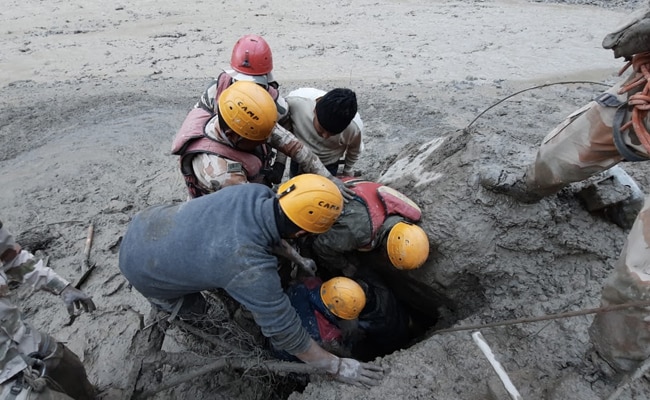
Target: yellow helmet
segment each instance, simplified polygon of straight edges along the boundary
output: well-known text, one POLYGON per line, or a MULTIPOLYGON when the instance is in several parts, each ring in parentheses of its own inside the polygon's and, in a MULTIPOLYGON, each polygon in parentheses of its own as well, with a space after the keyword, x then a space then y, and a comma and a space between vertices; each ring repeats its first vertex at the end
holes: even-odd
POLYGON ((342 211, 343 205, 343 198, 337 186, 330 180, 322 176, 314 174, 301 174, 280 185, 278 192, 280 206, 287 217, 297 226, 310 233, 323 233, 330 229, 342 211))
POLYGON ((225 123, 237 134, 247 139, 254 141, 263 141, 270 137, 277 120, 277 107, 273 99, 269 93, 260 86, 250 81, 237 81, 232 84, 222 92, 218 99, 219 112, 225 123))
POLYGON ((320 295, 321 299, 328 310, 338 317, 347 320, 352 320, 358 318, 366 303, 366 297, 362 288, 358 283, 351 279, 346 277, 335 277, 323 283, 320 289, 320 295))
POLYGON ((427 235, 421 227, 407 222, 399 222, 392 227, 389 233, 386 246, 389 258, 394 267, 401 270, 409 270, 418 268, 423 265, 427 258, 429 253, 429 243, 427 235))

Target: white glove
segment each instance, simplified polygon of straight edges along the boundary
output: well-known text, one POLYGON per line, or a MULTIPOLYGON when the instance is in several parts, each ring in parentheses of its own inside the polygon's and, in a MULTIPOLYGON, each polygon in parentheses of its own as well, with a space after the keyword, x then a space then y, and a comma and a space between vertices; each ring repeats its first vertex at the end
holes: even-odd
POLYGON ((339 381, 357 386, 369 387, 379 385, 384 377, 384 371, 382 367, 369 363, 363 363, 353 359, 347 358, 339 358, 338 370, 334 377, 339 381))

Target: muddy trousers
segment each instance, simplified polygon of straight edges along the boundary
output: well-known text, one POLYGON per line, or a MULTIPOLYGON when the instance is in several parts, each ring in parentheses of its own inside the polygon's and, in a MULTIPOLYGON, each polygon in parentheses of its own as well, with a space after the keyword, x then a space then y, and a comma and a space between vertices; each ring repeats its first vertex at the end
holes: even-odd
POLYGON ((46 376, 55 383, 51 388, 66 394, 76 400, 90 400, 95 398, 95 389, 88 379, 84 366, 78 357, 64 345, 58 342, 56 348, 53 353, 44 358, 46 369, 46 376))
MULTIPOLYGON (((526 187, 540 196, 551 195, 571 183, 581 181, 595 174, 609 169, 624 160, 614 142, 614 122, 618 107, 602 104, 608 93, 610 103, 621 103, 627 100, 627 94, 619 95, 618 90, 623 84, 637 76, 633 72, 628 78, 622 80, 600 97, 601 101, 593 101, 572 114, 547 135, 539 149, 535 161, 526 172, 526 187)), ((624 371, 632 369, 650 355, 650 307, 598 314, 590 327, 591 340, 599 354, 617 370, 624 371)), ((637 217, 628 237, 624 248, 617 262, 615 270, 605 283, 602 292, 602 306, 650 300, 650 198, 646 198, 644 207, 637 217)), ((621 138, 627 148, 642 158, 649 154, 640 143, 632 129, 621 132, 621 138)), ((630 121, 629 111, 622 122, 630 121)), ((650 117, 646 116, 644 122, 649 127, 650 117)))
MULTIPOLYGON (((597 352, 615 369, 619 371, 630 371, 637 367, 639 363, 650 357, 650 306, 628 309, 600 314, 596 315, 589 331, 591 340, 597 352)), ((644 207, 637 217, 618 260, 615 269, 605 282, 602 292, 602 305, 605 306, 650 300, 650 196, 646 198, 644 207)))
MULTIPOLYGON (((614 142, 613 128, 617 107, 603 105, 602 102, 592 101, 569 116, 545 137, 537 153, 535 161, 526 171, 526 186, 533 192, 542 196, 547 196, 555 193, 570 183, 581 181, 606 170, 624 160, 614 142)), ((621 139, 630 150, 642 157, 650 157, 631 129, 622 132, 621 139)), ((624 83, 637 76, 633 73, 628 79, 623 79, 603 94, 603 96, 610 95, 610 102, 623 103, 627 98, 627 94, 619 95, 617 92, 624 83)), ((630 121, 630 112, 624 117, 623 123, 630 121)), ((646 116, 645 125, 650 127, 650 117, 646 116)))
POLYGON ((0 386, 0 394, 3 399, 14 400, 28 399, 33 400, 91 400, 95 398, 95 390, 88 380, 85 369, 78 357, 64 345, 55 341, 47 335, 42 335, 44 347, 39 346, 38 354, 32 355, 33 359, 39 362, 38 366, 28 367, 8 381, 0 386), (44 357, 39 354, 49 354, 44 357))

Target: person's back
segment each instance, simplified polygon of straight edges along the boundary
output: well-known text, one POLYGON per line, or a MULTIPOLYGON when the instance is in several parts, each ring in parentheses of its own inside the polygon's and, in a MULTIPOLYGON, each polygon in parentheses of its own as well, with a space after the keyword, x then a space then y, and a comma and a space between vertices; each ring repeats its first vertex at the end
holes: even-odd
POLYGON ((427 235, 420 227, 414 224, 421 219, 421 210, 414 202, 400 192, 379 183, 358 179, 343 178, 344 182, 352 184, 351 188, 356 194, 355 198, 344 205, 343 212, 329 231, 315 238, 309 243, 311 252, 319 265, 332 271, 342 271, 347 276, 353 276, 356 269, 356 261, 354 256, 356 251, 380 251, 386 253, 386 259, 397 269, 412 269, 419 268, 425 262, 429 252, 429 244, 427 235))
POLYGON ((146 297, 154 307, 175 317, 192 319, 194 310, 203 315, 207 310, 201 291, 223 289, 250 312, 256 323, 272 345, 319 369, 334 374, 340 381, 370 385, 377 385, 383 377, 383 369, 377 366, 333 355, 319 346, 302 327, 298 316, 283 290, 277 270, 278 261, 272 249, 284 239, 295 238, 306 233, 318 234, 327 231, 340 214, 344 199, 335 183, 324 177, 311 174, 293 178, 279 186, 277 195, 267 187, 255 184, 235 185, 178 205, 152 207, 136 215, 128 227, 121 244, 119 256, 119 268, 133 287, 146 297))
POLYGON ((278 243, 281 239, 274 220, 274 208, 275 194, 268 188, 262 185, 248 184, 227 187, 216 193, 200 197, 184 204, 155 206, 138 213, 130 223, 122 241, 119 254, 119 267, 132 284, 145 296, 161 299, 170 299, 203 290, 228 287, 235 284, 233 280, 248 273, 253 277, 267 267, 275 276, 275 265, 257 264, 258 258, 266 256, 274 243, 278 243))

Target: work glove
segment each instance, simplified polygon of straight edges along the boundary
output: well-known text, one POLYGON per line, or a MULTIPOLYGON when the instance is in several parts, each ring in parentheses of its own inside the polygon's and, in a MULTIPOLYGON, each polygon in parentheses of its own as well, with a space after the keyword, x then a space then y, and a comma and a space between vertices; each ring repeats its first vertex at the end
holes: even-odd
POLYGON ((82 308, 87 312, 92 312, 97 308, 91 298, 82 291, 77 289, 73 285, 68 285, 60 294, 66 307, 68 312, 71 316, 75 315, 75 308, 80 311, 82 308))
POLYGON ((381 367, 374 364, 360 362, 354 359, 346 358, 339 358, 338 372, 335 375, 335 379, 339 381, 361 387, 367 387, 376 386, 380 384, 384 376, 384 369, 381 367))
POLYGON ((333 175, 330 179, 338 188, 340 191, 343 197, 345 202, 351 200, 356 196, 355 192, 350 189, 342 180, 334 176, 333 175))
POLYGON ((631 16, 626 23, 614 32, 607 35, 602 42, 602 46, 606 49, 612 49, 616 58, 621 57, 630 58, 632 55, 650 51, 650 8, 646 7, 638 11, 631 16))

